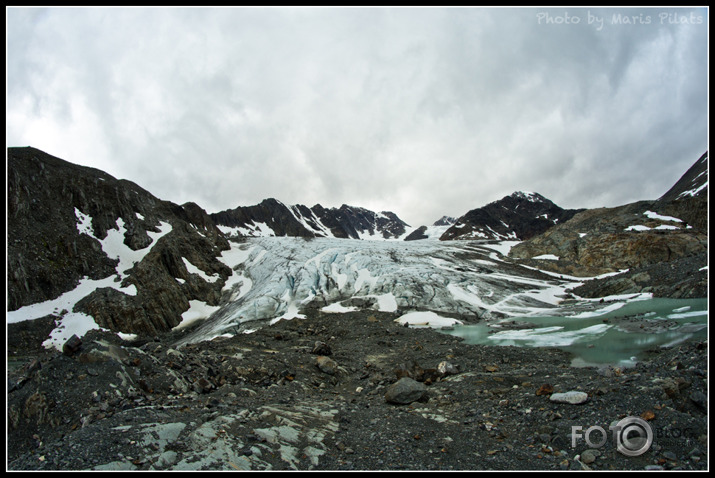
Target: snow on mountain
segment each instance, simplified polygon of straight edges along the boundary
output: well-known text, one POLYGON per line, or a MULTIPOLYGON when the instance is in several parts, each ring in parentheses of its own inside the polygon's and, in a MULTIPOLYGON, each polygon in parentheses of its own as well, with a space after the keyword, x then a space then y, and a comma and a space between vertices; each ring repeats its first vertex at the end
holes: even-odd
POLYGON ((117 260, 116 274, 98 280, 84 277, 77 287, 53 299, 25 306, 13 311, 7 311, 6 323, 15 323, 27 320, 32 320, 53 314, 61 317, 56 327, 45 342, 44 346, 61 349, 63 344, 73 335, 83 336, 87 331, 101 328, 91 315, 73 310, 76 304, 97 290, 103 288, 110 288, 125 295, 137 296, 137 288, 134 284, 123 285, 123 280, 128 277, 127 271, 143 260, 160 238, 171 232, 173 226, 163 221, 159 227, 159 232, 148 232, 152 243, 147 247, 136 250, 130 248, 123 242, 126 230, 124 222, 121 218, 117 218, 116 229, 109 229, 105 238, 95 237, 92 227, 92 218, 75 208, 78 233, 86 235, 98 241, 102 250, 111 259, 117 260))
POLYGON ((395 241, 366 241, 326 238, 305 239, 284 237, 248 238, 243 243, 233 243, 230 251, 224 252, 222 259, 234 272, 223 291, 225 302, 184 339, 186 343, 210 339, 223 334, 244 333, 281 319, 300 318, 303 307, 317 308, 325 312, 338 312, 365 308, 383 311, 430 311, 443 316, 456 316, 469 319, 526 316, 550 311, 558 305, 567 288, 579 285, 573 281, 559 279, 504 262, 503 255, 513 243, 481 244, 462 242, 449 244, 436 241, 399 242, 395 241))

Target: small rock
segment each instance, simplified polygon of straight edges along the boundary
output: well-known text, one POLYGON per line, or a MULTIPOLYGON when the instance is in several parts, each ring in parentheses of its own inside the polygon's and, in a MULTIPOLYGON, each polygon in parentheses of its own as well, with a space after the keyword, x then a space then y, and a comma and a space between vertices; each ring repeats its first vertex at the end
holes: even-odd
POLYGON ((707 410, 707 395, 699 391, 694 391, 696 392, 691 393, 690 398, 691 401, 696 405, 704 410, 707 410))
POLYGON ((537 397, 538 396, 545 395, 550 395, 553 393, 554 389, 552 385, 547 383, 548 384, 543 384, 536 392, 537 397))
POLYGON ((458 370, 456 366, 447 361, 443 361, 438 364, 437 370, 443 377, 446 376, 458 374, 458 370))
POLYGON ((311 353, 318 355, 324 356, 328 356, 332 355, 332 351, 329 345, 324 342, 320 341, 316 341, 313 348, 311 353))
POLYGON ((489 366, 485 366, 485 370, 488 372, 492 373, 498 371, 498 367, 494 365, 487 365, 489 366))
POLYGON ((214 387, 209 381, 204 378, 199 378, 193 385, 194 391, 198 393, 207 393, 211 391, 214 387))
POLYGON ((655 419, 655 413, 651 410, 647 410, 641 414, 641 418, 644 420, 649 421, 653 421, 651 420, 655 419))
POLYGON ((588 394, 584 392, 576 391, 569 391, 564 393, 555 393, 550 396, 550 400, 554 402, 561 403, 576 404, 580 404, 585 403, 588 399, 588 394))
POLYGON ((407 377, 403 377, 388 388, 385 397, 386 402, 394 404, 408 404, 421 399, 425 394, 427 390, 425 385, 407 377))
POLYGON ((600 454, 599 450, 593 449, 588 449, 581 453, 581 461, 586 464, 592 464, 600 454))
POLYGON ((430 384, 439 380, 442 376, 437 369, 424 369, 423 373, 419 379, 426 384, 430 384))
POLYGON ((338 371, 338 364, 333 360, 326 356, 317 356, 316 365, 321 372, 331 375, 335 375, 338 371))
POLYGON ((82 344, 82 342, 77 335, 72 335, 65 343, 63 346, 63 353, 68 356, 71 356, 79 350, 82 344))
POLYGON ((663 453, 663 457, 668 460, 671 461, 677 461, 677 455, 671 451, 666 451, 663 453))

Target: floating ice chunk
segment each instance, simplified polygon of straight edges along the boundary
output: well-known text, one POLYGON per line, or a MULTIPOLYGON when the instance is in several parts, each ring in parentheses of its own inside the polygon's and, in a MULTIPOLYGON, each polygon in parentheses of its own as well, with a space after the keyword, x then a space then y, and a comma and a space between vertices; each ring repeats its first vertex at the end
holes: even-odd
POLYGON ((582 340, 592 339, 594 335, 602 335, 612 326, 607 324, 597 324, 580 330, 564 331, 562 326, 556 326, 528 329, 500 331, 489 336, 489 339, 497 342, 501 342, 505 345, 515 344, 544 347, 562 347, 571 345, 582 340))

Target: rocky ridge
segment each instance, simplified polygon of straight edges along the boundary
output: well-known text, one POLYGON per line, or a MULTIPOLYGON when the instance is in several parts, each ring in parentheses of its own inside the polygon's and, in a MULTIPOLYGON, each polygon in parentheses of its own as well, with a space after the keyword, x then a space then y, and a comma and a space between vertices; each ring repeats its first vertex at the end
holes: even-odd
POLYGON ((653 292, 656 296, 679 297, 705 297, 707 293, 707 211, 708 197, 706 152, 665 195, 654 201, 641 201, 614 208, 591 209, 578 213, 569 221, 555 226, 539 236, 518 244, 510 250, 509 256, 524 264, 561 274, 582 277, 587 277, 616 272, 628 271, 628 273, 590 282, 574 292, 585 297, 598 297, 602 294, 653 292))
POLYGON ((256 237, 265 236, 328 237, 355 239, 371 238, 386 239, 397 239, 406 233, 408 225, 393 213, 389 211, 378 213, 359 207, 343 205, 339 208, 326 208, 318 204, 310 208, 303 205, 288 206, 273 198, 265 200, 256 206, 243 206, 210 215, 217 226, 230 236, 256 237))

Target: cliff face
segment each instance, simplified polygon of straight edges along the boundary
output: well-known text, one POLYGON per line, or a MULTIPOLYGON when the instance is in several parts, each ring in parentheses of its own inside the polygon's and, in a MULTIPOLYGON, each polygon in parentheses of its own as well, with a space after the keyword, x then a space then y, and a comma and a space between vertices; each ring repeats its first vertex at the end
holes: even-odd
POLYGON ((181 206, 158 199, 132 182, 116 179, 102 171, 70 163, 33 148, 8 148, 8 311, 14 311, 23 306, 53 299, 76 288, 84 280, 98 281, 110 278, 108 285, 88 294, 76 307, 76 312, 85 312, 93 316, 98 325, 124 332, 154 334, 168 330, 181 321, 181 313, 188 309, 190 299, 217 304, 223 281, 209 282, 188 271, 184 259, 208 274, 217 274, 224 279, 230 275, 230 270, 216 259, 222 250, 228 249, 228 242, 201 208, 192 204, 181 206), (133 264, 121 263, 119 249, 138 259, 133 264))

